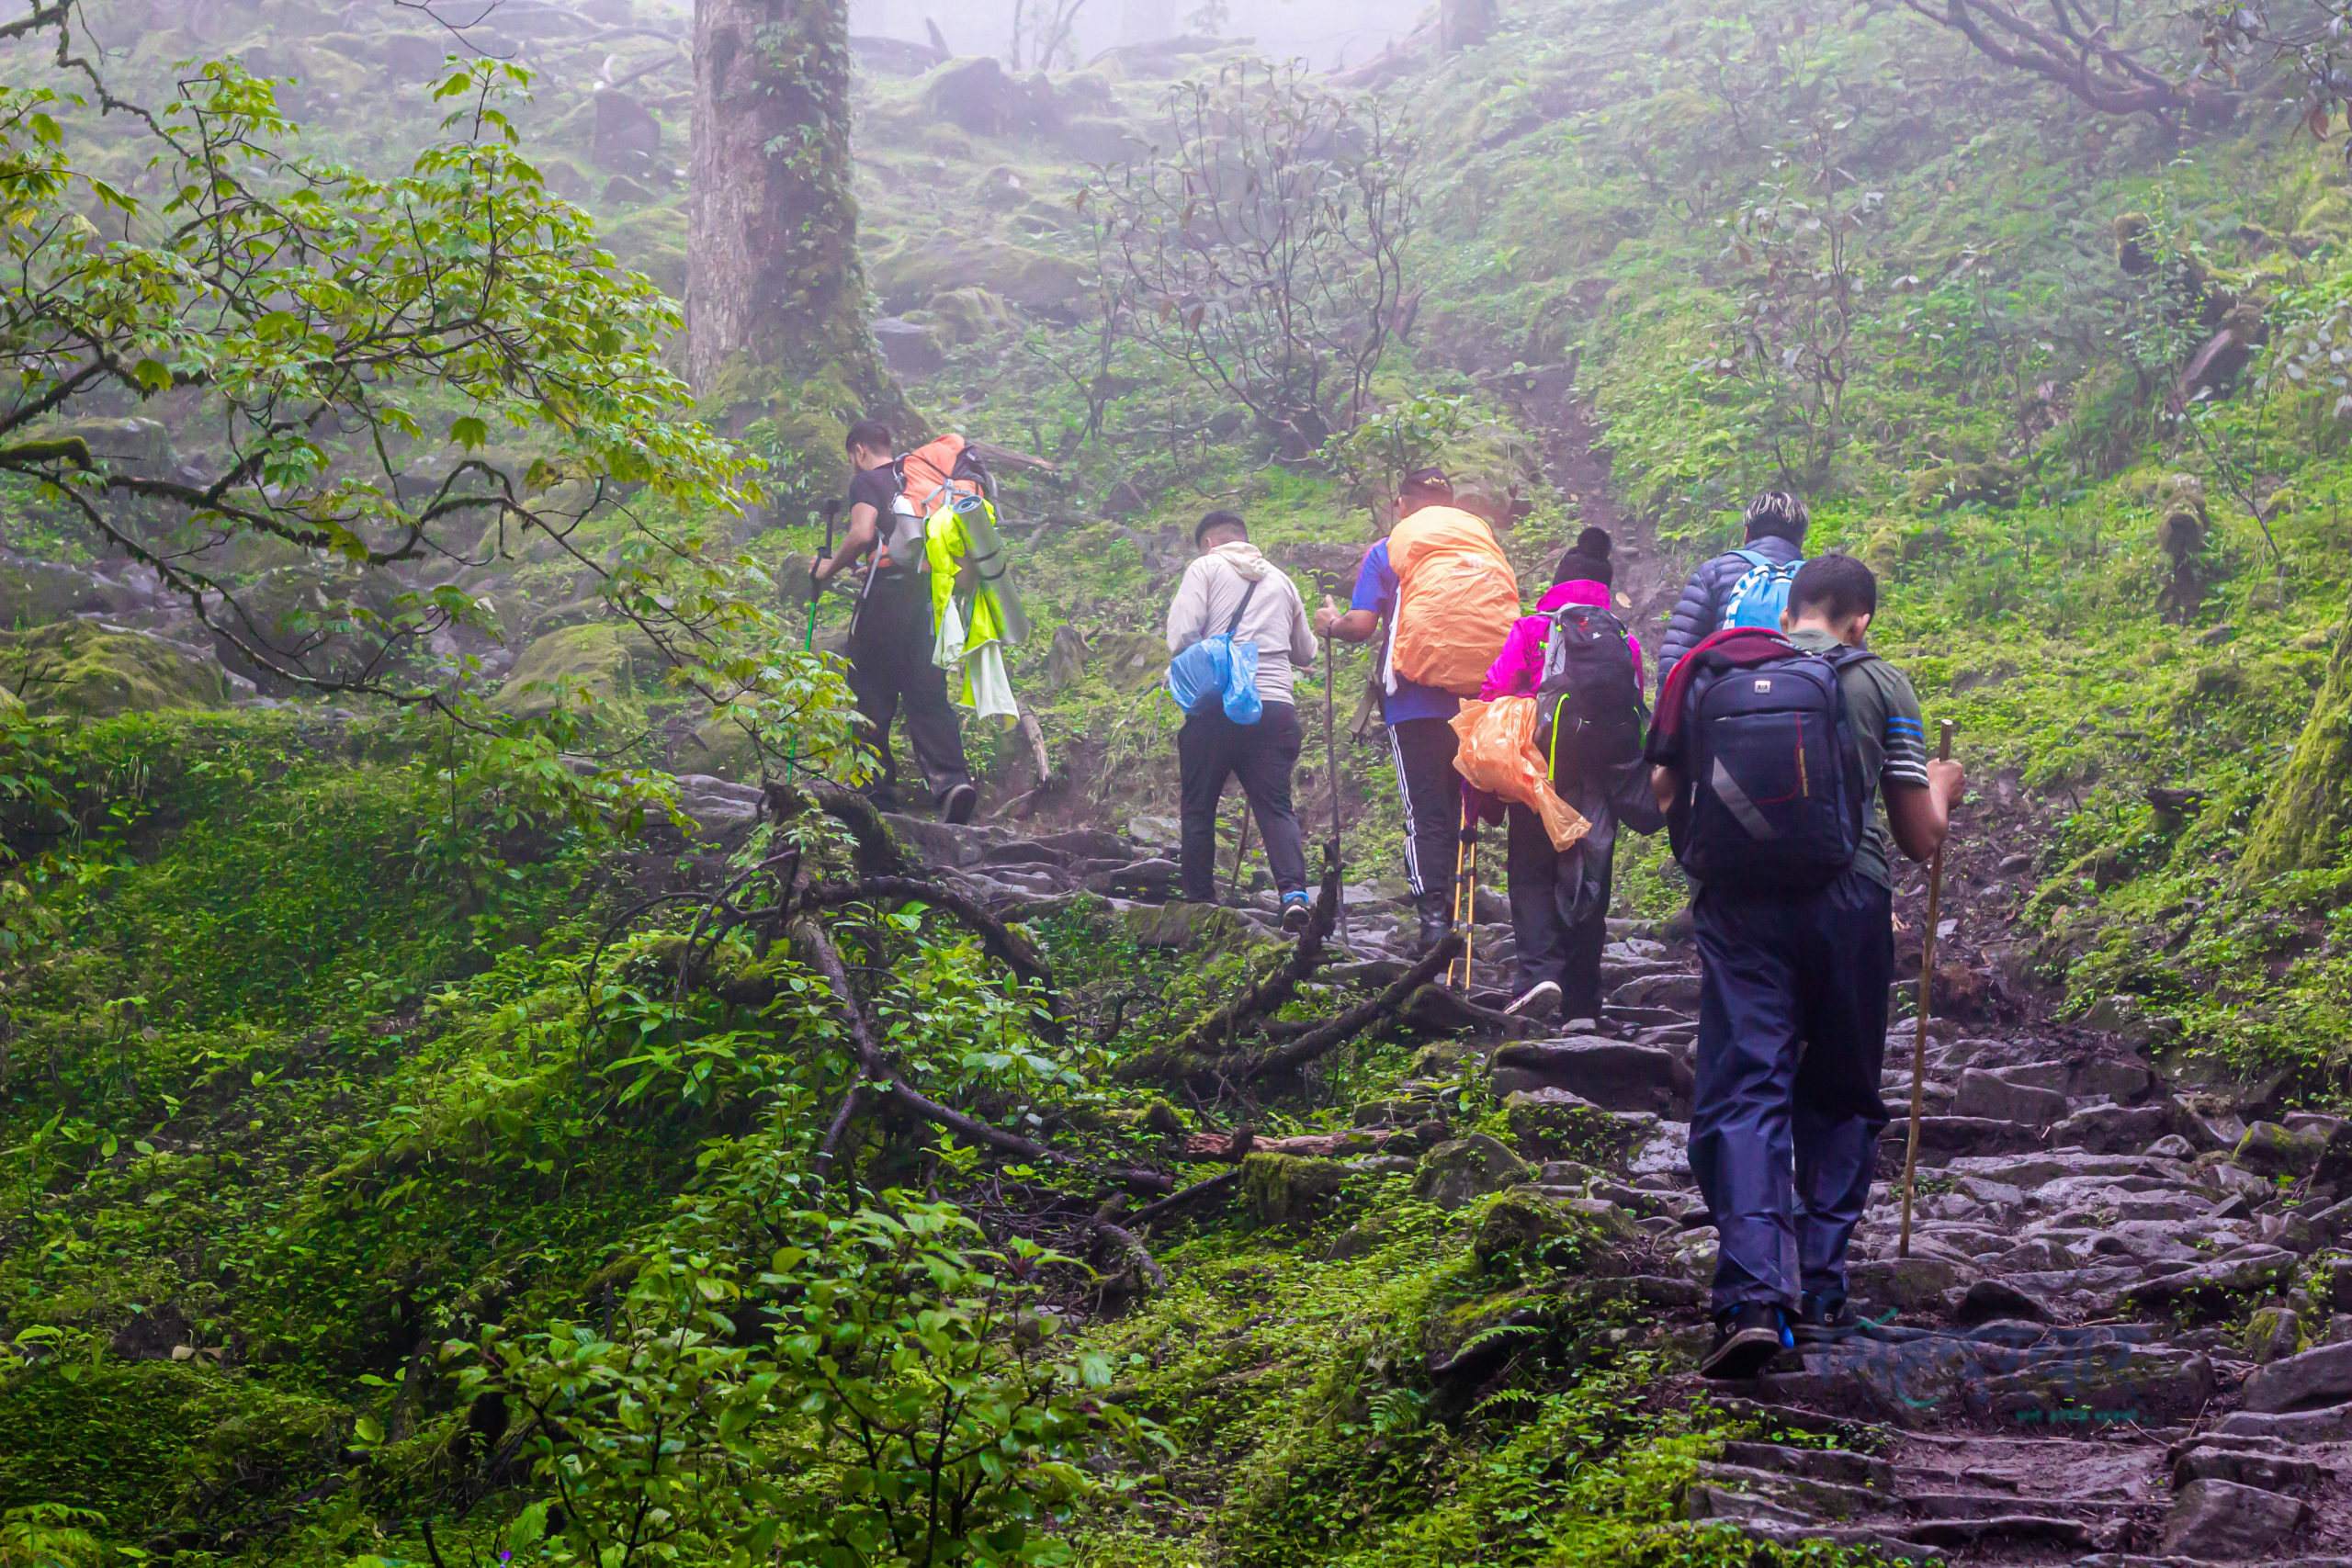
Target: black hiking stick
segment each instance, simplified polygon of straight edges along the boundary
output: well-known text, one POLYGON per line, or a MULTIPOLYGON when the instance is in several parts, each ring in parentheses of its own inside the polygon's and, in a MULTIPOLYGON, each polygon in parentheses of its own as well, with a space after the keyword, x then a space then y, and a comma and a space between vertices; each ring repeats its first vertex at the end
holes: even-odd
MULTIPOLYGON (((1909 1254, 1923 1100, 1924 1064, 1938 932, 1943 848, 1939 843, 1930 860, 1928 897, 1923 939, 1922 970, 1919 979, 1908 1134, 1904 1174, 1901 1224, 1898 1243, 1898 1258, 1907 1258, 1909 1254)), ((1949 761, 1954 727, 1951 719, 1940 722, 1939 760, 1949 761)))
MULTIPOLYGON (((1475 924, 1477 832, 1477 822, 1469 811, 1465 800, 1458 836, 1456 874, 1453 896, 1454 918, 1464 935, 1461 991, 1466 996, 1473 984, 1472 958, 1475 924)), ((1448 983, 1451 987, 1453 965, 1448 964, 1448 983)))
MULTIPOLYGON (((813 640, 819 601, 823 588, 817 573, 820 565, 831 558, 835 546, 834 533, 842 503, 841 498, 829 496, 822 508, 826 525, 826 542, 823 553, 813 558, 809 571, 808 598, 804 634, 804 653, 813 653, 813 640)), ((786 769, 788 774, 797 762, 798 732, 796 728, 788 751, 786 769)))

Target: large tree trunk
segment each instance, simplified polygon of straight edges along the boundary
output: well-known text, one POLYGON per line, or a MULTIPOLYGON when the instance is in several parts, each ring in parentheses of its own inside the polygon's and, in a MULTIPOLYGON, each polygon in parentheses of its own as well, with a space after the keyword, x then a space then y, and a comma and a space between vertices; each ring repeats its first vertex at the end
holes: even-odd
POLYGON ((2240 870, 2250 879, 2335 864, 2352 844, 2352 620, 2337 640, 2325 678, 2286 769, 2257 816, 2240 870))
POLYGON ((688 235, 687 375, 706 401, 722 412, 785 402, 799 409, 826 404, 836 418, 870 411, 903 423, 907 407, 878 359, 866 318, 866 286, 857 248, 850 130, 850 58, 845 6, 839 0, 697 0, 688 235), (825 382, 813 400, 801 384, 825 382))

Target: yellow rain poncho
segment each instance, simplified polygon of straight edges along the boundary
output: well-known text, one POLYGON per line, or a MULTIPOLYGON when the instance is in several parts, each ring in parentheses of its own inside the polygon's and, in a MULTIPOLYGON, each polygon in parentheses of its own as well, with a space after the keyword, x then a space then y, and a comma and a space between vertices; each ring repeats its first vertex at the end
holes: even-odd
POLYGON ((964 497, 936 513, 927 521, 925 547, 937 632, 933 661, 947 671, 961 671, 961 681, 950 678, 950 693, 957 705, 1008 728, 1018 722, 1019 709, 1007 676, 1003 649, 1025 639, 1030 626, 1008 573, 1008 558, 994 525, 993 507, 978 497, 964 497))

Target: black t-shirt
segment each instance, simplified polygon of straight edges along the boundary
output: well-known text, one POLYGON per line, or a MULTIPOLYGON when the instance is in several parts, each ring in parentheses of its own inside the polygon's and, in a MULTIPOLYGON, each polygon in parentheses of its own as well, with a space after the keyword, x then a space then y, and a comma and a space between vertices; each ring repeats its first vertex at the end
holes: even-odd
POLYGON ((877 513, 877 525, 890 513, 899 489, 894 479, 892 465, 859 470, 854 475, 850 484, 849 498, 852 507, 861 504, 872 506, 877 513))
MULTIPOLYGON (((877 542, 889 532, 895 502, 899 492, 892 464, 856 471, 851 480, 849 497, 852 509, 862 503, 875 509, 877 542)), ((900 575, 895 568, 883 572, 886 577, 900 575)))

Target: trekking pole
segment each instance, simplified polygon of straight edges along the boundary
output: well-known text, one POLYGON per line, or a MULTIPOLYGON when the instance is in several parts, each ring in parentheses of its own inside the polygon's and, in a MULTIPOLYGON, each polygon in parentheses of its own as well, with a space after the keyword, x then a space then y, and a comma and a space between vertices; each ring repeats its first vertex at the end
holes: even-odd
MULTIPOLYGON (((1468 842, 1466 827, 1457 829, 1457 851, 1456 872, 1451 897, 1452 914, 1456 924, 1462 924, 1464 857, 1468 842)), ((1453 984, 1454 965, 1450 962, 1447 967, 1446 983, 1450 988, 1453 984)), ((1466 975, 1463 987, 1466 990, 1466 975)))
POLYGON ((1249 804, 1245 799, 1241 818, 1241 824, 1237 842, 1236 857, 1228 881, 1227 901, 1230 904, 1236 897, 1238 881, 1248 851, 1252 816, 1249 804))
MULTIPOLYGON (((841 498, 830 497, 824 503, 823 510, 826 525, 826 541, 823 553, 813 558, 809 570, 808 600, 804 632, 804 654, 813 653, 813 638, 821 584, 818 577, 818 567, 831 558, 835 547, 834 533, 841 507, 841 498)), ((788 748, 787 775, 796 764, 799 733, 797 728, 788 748)))
POLYGON ((1475 983, 1473 971, 1476 919, 1476 866, 1478 849, 1477 825, 1474 818, 1467 828, 1469 835, 1464 916, 1463 922, 1464 944, 1464 994, 1465 998, 1475 983))
MULTIPOLYGON (((1905 1165, 1898 1258, 1907 1258, 1909 1254, 1923 1100, 1924 1066, 1939 912, 1940 882, 1943 854, 1940 843, 1931 856, 1921 974, 1919 978, 1908 1135, 1905 1165)), ((1940 722, 1939 761, 1949 761, 1954 727, 1951 719, 1940 722)))
MULTIPOLYGON (((1329 786, 1331 828, 1330 851, 1334 864, 1344 865, 1340 809, 1340 787, 1336 763, 1335 729, 1336 643, 1329 633, 1324 636, 1327 767, 1329 786)), ((1344 885, 1344 870, 1338 897, 1337 917, 1342 949, 1349 945, 1344 885)))

